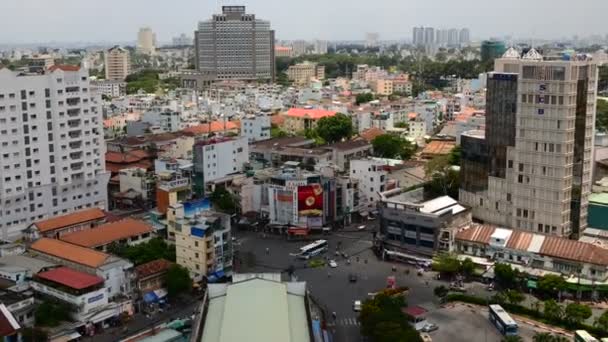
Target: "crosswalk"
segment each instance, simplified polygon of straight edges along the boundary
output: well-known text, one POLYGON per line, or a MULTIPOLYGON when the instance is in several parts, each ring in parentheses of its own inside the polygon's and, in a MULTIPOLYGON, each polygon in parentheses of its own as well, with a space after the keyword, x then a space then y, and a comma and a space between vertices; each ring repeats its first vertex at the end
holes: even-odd
POLYGON ((338 318, 337 321, 337 325, 340 326, 359 326, 360 324, 360 323, 357 318, 338 318))

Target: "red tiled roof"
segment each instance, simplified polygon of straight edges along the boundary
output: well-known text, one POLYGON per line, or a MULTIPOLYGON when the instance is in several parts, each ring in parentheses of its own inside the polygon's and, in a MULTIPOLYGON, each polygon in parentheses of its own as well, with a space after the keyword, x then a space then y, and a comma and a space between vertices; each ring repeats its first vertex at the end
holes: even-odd
POLYGON ((65 215, 55 217, 41 221, 35 222, 34 224, 40 232, 46 232, 62 228, 84 223, 90 221, 100 220, 105 218, 106 214, 102 210, 98 208, 92 208, 79 211, 65 215))
POLYGON ((427 310, 419 306, 410 306, 412 307, 403 308, 402 311, 404 313, 407 315, 414 317, 422 316, 428 312, 427 310))
POLYGON ((135 270, 139 278, 144 278, 156 274, 163 273, 168 270, 173 263, 167 260, 163 259, 157 259, 143 264, 136 267, 135 270))
POLYGON ((333 116, 338 112, 319 109, 294 108, 290 108, 285 115, 291 117, 295 117, 300 118, 307 117, 314 120, 320 119, 324 117, 329 117, 333 116))
POLYGON ((44 272, 38 273, 36 277, 47 280, 78 290, 83 289, 103 283, 105 281, 101 277, 82 272, 66 267, 60 267, 44 272))
POLYGON ((496 228, 495 226, 487 225, 477 225, 461 231, 456 234, 456 240, 461 240, 485 244, 489 244, 490 239, 496 228))
POLYGON ((143 159, 151 157, 149 153, 143 150, 133 150, 125 153, 115 152, 109 151, 108 153, 107 151, 105 156, 106 162, 115 163, 132 163, 137 162, 143 159))
POLYGON ((513 230, 511 235, 507 243, 506 247, 510 249, 514 249, 518 250, 527 251, 528 247, 529 247, 533 237, 533 234, 531 233, 518 230, 513 230))
POLYGON ((48 70, 52 72, 59 69, 59 70, 66 71, 78 71, 80 70, 80 66, 70 65, 53 65, 48 68, 48 70))
POLYGON ((109 243, 152 232, 154 228, 142 221, 128 218, 125 219, 105 224, 92 229, 80 231, 65 235, 61 237, 62 241, 68 242, 79 246, 92 248, 109 244, 109 243))
POLYGON ((446 155, 450 153, 455 146, 455 142, 451 141, 435 140, 428 143, 422 151, 422 155, 446 155))
POLYGON ((33 243, 30 247, 31 250, 65 260, 71 262, 83 265, 92 268, 96 268, 104 264, 110 255, 92 249, 79 246, 58 240, 47 238, 41 238, 33 243))
POLYGON ((184 133, 195 134, 203 134, 221 132, 225 130, 229 131, 232 130, 238 130, 240 127, 240 121, 226 121, 224 126, 224 121, 213 121, 210 126, 209 123, 202 124, 195 126, 189 127, 183 130, 184 133))
POLYGON ((377 137, 386 133, 382 129, 375 127, 374 127, 366 130, 360 133, 361 137, 369 142, 370 142, 377 137))

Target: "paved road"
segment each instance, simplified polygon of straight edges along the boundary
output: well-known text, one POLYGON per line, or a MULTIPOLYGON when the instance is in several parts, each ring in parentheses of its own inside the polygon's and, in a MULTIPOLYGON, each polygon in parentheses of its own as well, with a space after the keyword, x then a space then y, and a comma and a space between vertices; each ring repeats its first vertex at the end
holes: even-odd
POLYGON ((334 259, 338 262, 338 268, 304 268, 304 262, 289 255, 296 253, 299 248, 308 242, 288 242, 283 238, 267 236, 263 239, 260 233, 243 232, 235 234, 240 244, 238 248, 242 259, 251 258, 251 254, 255 255, 255 265, 248 265, 244 260, 239 271, 270 271, 285 270, 291 265, 296 266, 295 277, 299 280, 305 280, 311 293, 329 312, 336 311, 335 342, 356 342, 361 340, 357 315, 352 308, 354 300, 365 299, 369 293, 381 290, 386 287, 387 276, 395 275, 398 286, 407 286, 411 289, 407 301, 412 305, 420 305, 430 309, 436 307, 433 291, 435 281, 430 279, 430 275, 425 277, 418 277, 414 269, 399 263, 397 272, 392 271, 392 264, 378 260, 371 250, 371 226, 365 230, 336 233, 325 237, 329 241, 331 258, 337 245, 341 241, 341 250, 349 255, 352 261, 349 266, 342 257, 334 259), (350 273, 358 274, 358 281, 352 284, 347 280, 350 273), (271 251, 268 255, 265 251, 266 247, 271 251), (406 268, 410 270, 410 275, 405 273, 406 268))

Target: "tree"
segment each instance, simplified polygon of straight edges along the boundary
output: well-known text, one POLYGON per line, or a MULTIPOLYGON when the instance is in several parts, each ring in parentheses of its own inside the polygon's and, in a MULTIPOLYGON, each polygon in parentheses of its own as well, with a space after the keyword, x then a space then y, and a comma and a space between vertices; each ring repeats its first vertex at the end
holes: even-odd
POLYGON ((555 335, 545 332, 537 332, 533 337, 533 342, 566 342, 571 341, 563 336, 555 335))
POLYGON ((551 299, 546 301, 543 304, 543 311, 544 317, 554 322, 558 322, 562 319, 564 312, 563 307, 556 302, 555 300, 551 299))
POLYGON ((501 341, 504 342, 523 342, 523 338, 517 335, 510 335, 508 336, 503 337, 501 341))
POLYGON ((583 321, 587 319, 592 316, 592 311, 590 307, 586 305, 577 303, 571 303, 566 306, 565 311, 565 317, 567 321, 574 325, 578 325, 583 321))
POLYGON ((449 292, 448 288, 442 285, 441 285, 434 288, 434 295, 440 298, 441 298, 445 297, 448 293, 449 292))
POLYGON ((282 129, 273 127, 272 129, 271 127, 271 138, 277 138, 284 137, 288 136, 287 132, 286 132, 283 130, 282 129))
POLYGON ((524 301, 525 297, 522 293, 516 290, 509 290, 505 292, 506 300, 511 304, 517 305, 523 301, 524 301))
POLYGON ((161 238, 153 238, 146 242, 132 246, 128 246, 124 244, 117 243, 113 243, 108 247, 108 251, 112 254, 128 259, 136 265, 138 265, 159 259, 165 259, 174 262, 176 261, 175 247, 167 244, 165 240, 161 238))
POLYGON ((23 339, 21 340, 24 342, 38 342, 47 341, 48 339, 48 333, 44 330, 39 328, 33 327, 34 328, 28 327, 24 327, 26 328, 22 328, 21 333, 23 339))
POLYGON ((602 100, 597 100, 596 119, 596 130, 604 132, 608 132, 608 101, 602 100))
POLYGON ((398 122, 394 124, 394 127, 398 128, 402 128, 407 129, 409 128, 409 124, 406 122, 398 122))
POLYGON ((189 271, 185 268, 177 264, 173 264, 167 271, 165 279, 167 290, 169 296, 175 296, 190 290, 192 286, 192 281, 189 274, 189 271))
POLYGON ((232 194, 222 187, 216 187, 214 191, 211 195, 210 199, 214 206, 215 206, 222 211, 226 213, 231 214, 235 213, 237 209, 236 200, 232 194))
POLYGON ((318 121, 316 129, 316 134, 323 139, 326 143, 332 143, 337 142, 345 138, 350 138, 353 132, 352 121, 350 117, 346 115, 341 113, 337 113, 336 115, 322 118, 318 121))
POLYGON ((36 308, 35 315, 35 321, 38 326, 46 326, 53 327, 59 325, 63 321, 71 321, 71 313, 73 310, 67 303, 51 300, 45 300, 36 308))
POLYGON ((460 268, 460 272, 466 277, 468 277, 472 275, 475 269, 475 265, 471 258, 466 257, 461 263, 460 268))
POLYGON ((405 303, 403 296, 390 296, 385 293, 379 293, 371 299, 366 300, 363 304, 360 316, 362 334, 375 342, 404 342, 408 341, 421 342, 421 338, 414 328, 408 324, 405 315, 401 310, 405 303))
POLYGON ((425 185, 425 192, 428 196, 433 197, 443 196, 447 195, 455 199, 458 199, 460 180, 459 171, 455 170, 449 162, 449 155, 438 156, 430 160, 425 166, 425 172, 426 176, 429 180, 425 185))
POLYGON ((517 275, 516 271, 512 268, 510 264, 496 263, 494 267, 495 280, 501 288, 506 289, 510 289, 516 286, 517 275))
POLYGON ((460 261, 453 255, 448 253, 444 253, 437 256, 434 261, 432 265, 433 270, 434 270, 448 276, 452 276, 456 274, 460 271, 461 267, 460 261))
POLYGON ((548 274, 540 278, 538 282, 538 287, 539 293, 547 297, 552 297, 554 298, 558 296, 559 292, 565 289, 566 285, 566 281, 559 275, 548 274))
POLYGON ((461 145, 457 145, 459 146, 454 147, 450 153, 448 159, 448 163, 451 165, 456 166, 460 166, 461 150, 461 145))
POLYGON ((374 100, 374 97, 372 93, 361 93, 363 94, 358 94, 356 97, 356 102, 355 100, 356 105, 360 105, 371 101, 374 100))
POLYGON ((410 159, 415 151, 415 147, 407 140, 400 137, 396 135, 390 134, 383 134, 376 137, 372 140, 373 151, 375 156, 382 158, 396 158, 400 157, 404 160, 410 159))
POLYGON ((608 310, 606 311, 604 311, 599 317, 598 316, 594 322, 594 326, 595 326, 605 331, 608 331, 608 310))

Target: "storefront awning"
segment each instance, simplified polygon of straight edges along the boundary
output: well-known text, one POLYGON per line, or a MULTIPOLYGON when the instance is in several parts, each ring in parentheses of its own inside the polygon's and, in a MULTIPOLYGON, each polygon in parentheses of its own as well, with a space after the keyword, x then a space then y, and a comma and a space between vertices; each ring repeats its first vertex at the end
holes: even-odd
POLYGON ((156 302, 159 300, 158 296, 153 292, 155 291, 150 291, 152 292, 145 293, 143 297, 144 301, 145 302, 149 304, 152 303, 156 302))

